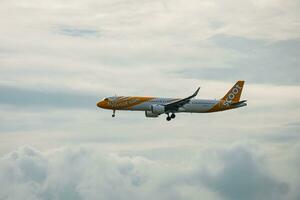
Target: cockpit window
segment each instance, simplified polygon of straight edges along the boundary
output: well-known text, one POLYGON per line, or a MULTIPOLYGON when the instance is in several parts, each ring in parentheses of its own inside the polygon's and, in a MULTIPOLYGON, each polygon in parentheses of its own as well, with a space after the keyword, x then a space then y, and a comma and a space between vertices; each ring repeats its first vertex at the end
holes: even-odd
POLYGON ((108 101, 108 98, 105 98, 104 101, 108 101))

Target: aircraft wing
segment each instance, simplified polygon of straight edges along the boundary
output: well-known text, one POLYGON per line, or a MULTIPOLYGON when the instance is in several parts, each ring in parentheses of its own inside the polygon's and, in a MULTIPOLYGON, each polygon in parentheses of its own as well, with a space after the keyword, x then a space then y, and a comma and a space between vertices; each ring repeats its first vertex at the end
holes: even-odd
POLYGON ((200 86, 192 95, 183 99, 178 100, 164 105, 165 107, 165 111, 177 111, 178 109, 179 108, 183 106, 189 102, 190 100, 191 99, 195 97, 195 95, 196 97, 200 89, 200 86))

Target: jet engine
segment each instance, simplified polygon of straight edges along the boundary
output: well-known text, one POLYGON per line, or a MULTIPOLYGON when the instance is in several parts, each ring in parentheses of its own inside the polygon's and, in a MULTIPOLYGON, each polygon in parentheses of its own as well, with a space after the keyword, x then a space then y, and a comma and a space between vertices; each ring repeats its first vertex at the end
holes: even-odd
POLYGON ((165 107, 162 105, 152 105, 151 108, 152 113, 155 114, 159 115, 165 113, 165 107))
POLYGON ((159 116, 160 115, 152 113, 152 111, 145 111, 145 115, 146 117, 155 118, 159 116))

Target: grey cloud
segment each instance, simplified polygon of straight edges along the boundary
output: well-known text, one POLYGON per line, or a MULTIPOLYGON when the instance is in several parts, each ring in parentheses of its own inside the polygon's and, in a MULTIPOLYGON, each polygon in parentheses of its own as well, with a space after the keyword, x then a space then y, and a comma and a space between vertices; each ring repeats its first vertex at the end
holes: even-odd
POLYGON ((300 140, 300 137, 299 128, 287 128, 286 131, 287 131, 286 133, 278 132, 274 132, 261 135, 260 138, 262 138, 262 140, 266 142, 277 143, 286 143, 293 144, 300 140))
POLYGON ((217 29, 221 28, 225 25, 224 22, 216 20, 211 20, 210 23, 210 27, 213 29, 217 29))
POLYGON ((289 143, 290 145, 295 144, 300 140, 300 123, 298 122, 292 122, 285 124, 282 128, 269 132, 268 132, 259 136, 262 140, 266 142, 279 143, 289 143))
POLYGON ((59 107, 64 107, 66 108, 71 107, 86 108, 90 108, 95 107, 96 103, 99 99, 99 97, 88 94, 72 92, 65 91, 67 92, 59 91, 58 92, 52 91, 42 91, 30 89, 19 88, 8 86, 0 86, 0 104, 8 105, 21 106, 33 106, 40 107, 38 106, 59 107))
POLYGON ((205 187, 215 194, 205 199, 278 199, 283 198, 288 191, 288 185, 275 179, 268 171, 261 159, 256 153, 251 151, 246 146, 229 150, 223 149, 216 158, 216 163, 210 158, 207 163, 196 159, 181 165, 176 164, 172 165, 156 160, 150 160, 143 156, 111 154, 95 148, 81 147, 73 147, 63 148, 42 153, 31 147, 25 146, 2 157, 0 161, 0 181, 5 184, 0 192, 0 199, 73 199, 142 199, 193 199, 201 194, 205 187), (207 167, 219 168, 217 162, 221 165, 222 169, 216 172, 207 167))
POLYGON ((218 193, 226 199, 235 200, 248 200, 271 199, 284 199, 284 195, 288 192, 288 184, 277 180, 271 175, 261 159, 244 147, 239 147, 231 150, 218 153, 221 160, 220 166, 221 164, 222 168, 218 171, 204 169, 201 173, 201 177, 205 185, 218 193))
POLYGON ((298 75, 300 72, 299 64, 300 40, 298 39, 273 42, 269 42, 264 40, 256 40, 226 35, 217 35, 211 38, 211 41, 226 51, 230 56, 223 62, 222 66, 204 66, 198 69, 194 67, 178 71, 177 73, 187 77, 208 79, 217 80, 215 79, 230 81, 244 79, 253 83, 260 83, 290 85, 300 85, 298 75))
POLYGON ((220 34, 222 35, 216 35, 210 38, 210 40, 219 46, 225 49, 231 49, 240 52, 249 52, 254 51, 260 48, 263 48, 268 42, 264 40, 260 40, 250 39, 247 38, 234 36, 226 35, 220 34))
POLYGON ((62 26, 58 28, 57 32, 60 34, 68 36, 77 37, 99 37, 100 35, 100 31, 94 29, 84 28, 76 27, 62 26))

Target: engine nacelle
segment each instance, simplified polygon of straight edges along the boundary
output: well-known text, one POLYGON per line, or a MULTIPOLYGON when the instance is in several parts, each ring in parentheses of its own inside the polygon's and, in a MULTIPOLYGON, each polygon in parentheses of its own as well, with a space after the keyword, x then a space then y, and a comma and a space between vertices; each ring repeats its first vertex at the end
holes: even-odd
POLYGON ((160 115, 152 113, 152 111, 145 111, 145 116, 148 117, 155 118, 159 116, 160 115))
POLYGON ((151 108, 152 113, 155 114, 159 115, 165 113, 165 107, 161 105, 152 105, 151 108))

